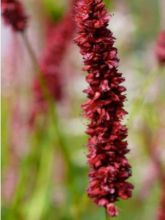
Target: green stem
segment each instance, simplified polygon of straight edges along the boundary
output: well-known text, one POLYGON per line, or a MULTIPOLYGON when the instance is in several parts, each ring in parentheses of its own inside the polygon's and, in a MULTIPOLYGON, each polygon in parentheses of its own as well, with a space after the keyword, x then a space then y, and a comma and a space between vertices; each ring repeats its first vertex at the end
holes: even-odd
POLYGON ((46 209, 45 202, 49 187, 50 187, 50 182, 52 177, 52 173, 54 158, 53 154, 54 150, 52 146, 52 143, 49 144, 51 145, 45 146, 41 146, 41 150, 40 165, 38 172, 38 176, 36 184, 35 190, 32 197, 27 203, 25 207, 26 209, 24 210, 27 210, 25 220, 37 220, 41 219, 41 218, 44 213, 46 209), (37 209, 35 208, 38 204, 38 208, 37 209))
POLYGON ((110 217, 107 212, 105 208, 105 218, 106 220, 110 220, 110 217))

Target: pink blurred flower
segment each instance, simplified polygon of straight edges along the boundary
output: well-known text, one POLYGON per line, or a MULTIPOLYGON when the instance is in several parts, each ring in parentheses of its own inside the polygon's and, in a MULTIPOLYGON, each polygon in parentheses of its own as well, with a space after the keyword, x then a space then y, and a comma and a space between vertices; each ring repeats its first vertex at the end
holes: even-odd
POLYGON ((125 155, 128 152, 126 139, 127 135, 127 128, 120 122, 127 113, 124 109, 124 102, 126 98, 124 92, 127 90, 121 84, 124 80, 121 73, 119 73, 118 68, 119 60, 117 56, 117 49, 113 46, 115 38, 113 36, 111 31, 107 28, 109 20, 109 17, 104 4, 102 0, 79 0, 76 7, 76 17, 75 17, 78 29, 78 34, 75 41, 79 47, 84 61, 84 68, 88 73, 86 77, 89 87, 84 91, 87 95, 88 99, 82 106, 85 115, 90 121, 86 133, 90 136, 88 143, 89 152, 87 157, 90 167, 89 177, 90 179, 88 190, 88 194, 97 204, 106 208, 107 212, 110 216, 118 216, 118 211, 114 204, 119 198, 124 199, 128 199, 132 194, 133 185, 125 180, 131 176, 131 168, 125 155))
POLYGON ((22 5, 20 1, 14 0, 2 0, 1 5, 2 12, 2 16, 6 24, 11 26, 14 31, 24 31, 27 25, 27 17, 25 13, 22 5))
POLYGON ((157 59, 160 64, 165 64, 165 31, 164 31, 160 32, 160 33, 157 40, 156 49, 156 55, 157 59))

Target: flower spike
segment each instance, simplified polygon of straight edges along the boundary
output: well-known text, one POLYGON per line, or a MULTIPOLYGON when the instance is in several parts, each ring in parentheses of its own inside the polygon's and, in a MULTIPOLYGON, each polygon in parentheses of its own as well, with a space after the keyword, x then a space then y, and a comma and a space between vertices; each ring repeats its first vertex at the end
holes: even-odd
POLYGON ((118 216, 118 211, 114 203, 120 199, 128 199, 132 194, 133 185, 126 180, 131 176, 131 167, 125 155, 129 152, 126 139, 127 137, 127 127, 122 122, 123 117, 128 113, 124 109, 124 102, 126 98, 125 94, 126 88, 121 84, 124 80, 123 76, 118 70, 119 60, 117 56, 117 50, 114 46, 115 39, 113 36, 111 31, 107 28, 110 16, 109 16, 102 0, 78 0, 75 9, 76 13, 75 18, 78 31, 75 41, 78 46, 83 57, 84 65, 84 69, 87 73, 86 80, 89 86, 84 92, 87 94, 88 99, 82 106, 86 118, 90 120, 86 132, 89 136, 88 143, 88 153, 87 157, 90 168, 89 175, 89 184, 87 192, 90 198, 92 198, 97 205, 105 207, 107 212, 111 216, 118 216))

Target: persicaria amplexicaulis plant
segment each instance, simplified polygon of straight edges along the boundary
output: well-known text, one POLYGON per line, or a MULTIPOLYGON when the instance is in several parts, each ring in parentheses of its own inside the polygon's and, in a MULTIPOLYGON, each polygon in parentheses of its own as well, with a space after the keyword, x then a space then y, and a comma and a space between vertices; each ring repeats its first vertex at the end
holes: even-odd
POLYGON ((122 75, 118 70, 119 60, 117 56, 117 50, 114 46, 115 39, 113 36, 111 31, 107 28, 110 16, 109 16, 102 0, 78 0, 75 8, 76 12, 75 18, 78 31, 75 41, 79 47, 84 61, 84 70, 88 72, 86 79, 89 86, 84 92, 87 94, 88 99, 82 106, 85 115, 90 121, 86 133, 90 136, 88 140, 88 149, 89 151, 87 156, 89 165, 90 165, 88 195, 93 199, 95 203, 106 208, 107 213, 111 216, 118 216, 118 211, 114 203, 120 199, 128 199, 132 194, 133 185, 127 181, 127 178, 131 176, 131 167, 125 155, 129 152, 126 139, 127 137, 127 127, 122 122, 123 117, 128 113, 124 109, 124 102, 126 98, 125 93, 126 90, 122 83, 124 79, 122 75))
POLYGON ((4 21, 7 25, 11 26, 14 31, 21 31, 21 32, 25 30, 27 25, 27 17, 25 13, 22 5, 20 1, 16 0, 2 0, 1 3, 1 10, 2 16, 4 20, 4 21))

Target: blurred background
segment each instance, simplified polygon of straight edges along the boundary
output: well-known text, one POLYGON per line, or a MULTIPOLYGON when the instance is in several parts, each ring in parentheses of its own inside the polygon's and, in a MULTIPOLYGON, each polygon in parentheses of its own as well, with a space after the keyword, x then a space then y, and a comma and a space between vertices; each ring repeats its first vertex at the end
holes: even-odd
MULTIPOLYGON (((2 219, 8 220, 105 220, 105 213, 103 208, 96 207, 86 195, 86 189, 88 182, 88 167, 86 161, 86 151, 87 135, 85 135, 86 121, 82 116, 82 111, 80 106, 86 98, 82 91, 86 87, 85 74, 82 70, 82 60, 77 47, 73 42, 76 30, 71 17, 72 5, 72 0, 24 0, 22 3, 28 16, 28 24, 25 36, 14 32, 2 22, 2 54, 1 58, 2 66, 2 219), (38 82, 38 65, 45 74, 52 98, 50 105, 45 101, 38 82)), ((107 7, 112 14, 109 25, 115 36, 120 59, 120 69, 126 79, 127 95, 126 109, 129 113, 125 121, 129 129, 128 143, 131 150, 128 157, 133 169, 133 175, 130 180, 135 186, 133 197, 127 201, 116 202, 121 214, 115 220, 165 220, 165 185, 164 181, 165 151, 165 69, 158 55, 158 36, 165 27, 165 0, 118 0, 112 1, 106 0, 107 7)))

